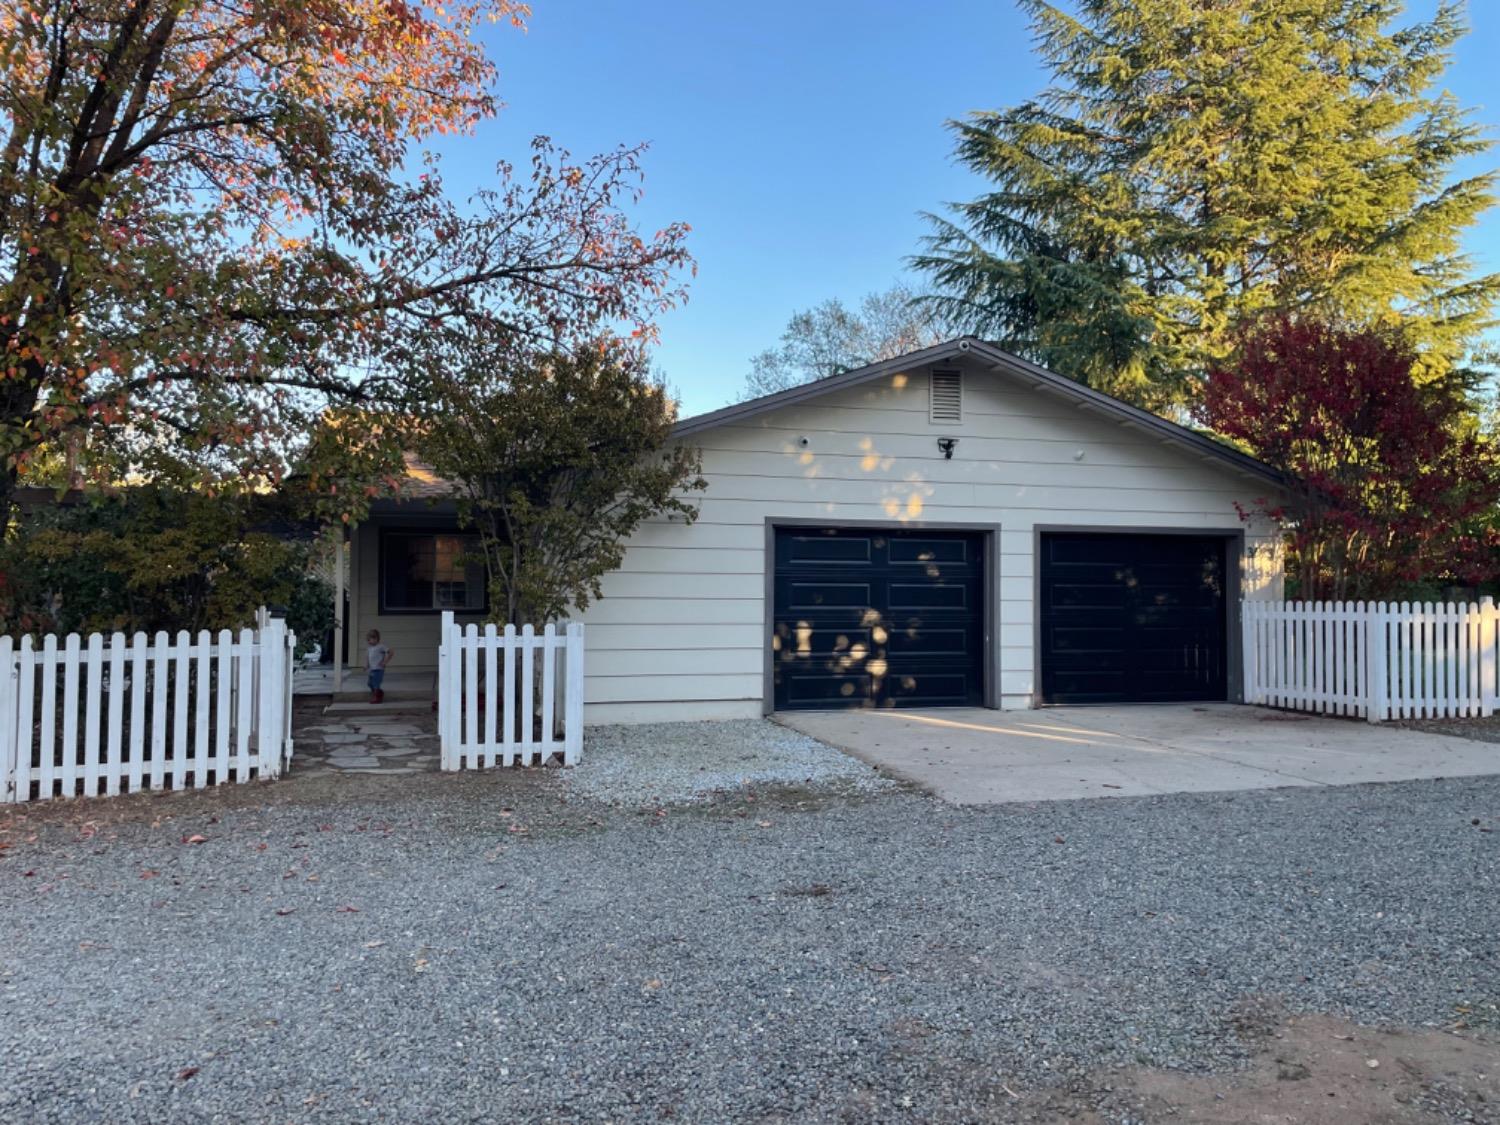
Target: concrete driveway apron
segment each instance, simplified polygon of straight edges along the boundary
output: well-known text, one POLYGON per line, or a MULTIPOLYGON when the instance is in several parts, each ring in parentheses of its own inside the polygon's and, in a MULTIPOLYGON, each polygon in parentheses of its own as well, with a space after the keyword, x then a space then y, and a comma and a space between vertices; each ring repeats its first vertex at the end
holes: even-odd
POLYGON ((1313 717, 1229 704, 1183 705, 1060 708, 1013 712, 973 709, 917 711, 869 710, 777 713, 776 720, 925 788, 955 805, 1335 785, 1500 773, 1500 745, 1344 719, 1313 717))

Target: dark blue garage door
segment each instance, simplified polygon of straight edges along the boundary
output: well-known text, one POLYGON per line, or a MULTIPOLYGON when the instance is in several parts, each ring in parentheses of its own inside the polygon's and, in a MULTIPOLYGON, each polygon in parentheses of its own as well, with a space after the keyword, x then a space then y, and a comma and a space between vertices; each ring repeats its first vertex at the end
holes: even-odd
POLYGON ((774 705, 779 709, 849 707, 980 705, 983 701, 983 539, 979 534, 796 528, 776 532, 773 620, 774 705))
POLYGON ((1050 703, 1221 701, 1227 698, 1226 541, 1223 537, 1068 533, 1042 535, 1040 569, 1040 660, 1043 701, 1050 703))

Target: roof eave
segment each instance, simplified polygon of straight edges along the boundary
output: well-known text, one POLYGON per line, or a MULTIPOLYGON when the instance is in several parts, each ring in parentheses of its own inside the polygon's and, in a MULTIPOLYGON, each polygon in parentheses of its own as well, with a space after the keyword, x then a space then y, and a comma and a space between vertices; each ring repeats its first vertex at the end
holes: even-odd
POLYGON ((1282 487, 1287 484, 1286 475, 1265 462, 1146 410, 1067 378, 982 341, 973 341, 971 351, 993 362, 994 366, 1030 380, 1035 389, 1058 393, 1073 399, 1081 406, 1097 410, 1156 434, 1166 443, 1180 445, 1241 472, 1282 487))

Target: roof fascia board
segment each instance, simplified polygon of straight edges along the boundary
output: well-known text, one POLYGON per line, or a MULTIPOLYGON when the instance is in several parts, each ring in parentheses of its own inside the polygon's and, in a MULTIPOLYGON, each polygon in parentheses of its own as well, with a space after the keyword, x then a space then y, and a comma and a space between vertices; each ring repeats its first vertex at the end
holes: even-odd
POLYGON ((1081 406, 1095 409, 1140 427, 1172 444, 1177 444, 1264 480, 1280 485, 1286 483, 1282 473, 1257 459, 1143 409, 1110 396, 978 340, 972 342, 971 352, 989 360, 994 368, 1012 373, 1030 381, 1035 389, 1054 392, 1072 399, 1081 406))

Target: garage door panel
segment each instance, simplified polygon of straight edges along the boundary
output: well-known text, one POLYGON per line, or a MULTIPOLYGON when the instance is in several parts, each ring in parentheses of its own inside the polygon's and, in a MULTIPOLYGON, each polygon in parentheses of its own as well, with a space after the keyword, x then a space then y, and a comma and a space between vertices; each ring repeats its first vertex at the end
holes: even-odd
POLYGON ((1053 587, 1055 604, 1058 609, 1075 608, 1083 610, 1102 608, 1122 608, 1126 607, 1128 589, 1125 585, 1115 582, 1094 582, 1086 583, 1070 580, 1057 582, 1053 587))
POLYGON ((872 597, 871 583, 855 582, 842 583, 823 581, 802 581, 788 583, 786 607, 794 611, 801 609, 814 610, 826 607, 853 608, 858 609, 869 605, 872 597))
POLYGON ((1074 565, 1096 568, 1124 565, 1130 557, 1121 544, 1117 551, 1109 544, 1089 543, 1078 537, 1053 538, 1049 560, 1054 565, 1074 565))
POLYGON ((1114 702, 1127 686, 1124 673, 1117 669, 1058 673, 1054 688, 1055 697, 1051 702, 1076 704, 1114 702))
POLYGON ((889 559, 892 564, 937 564, 948 563, 967 564, 972 562, 972 544, 969 540, 953 538, 941 539, 933 538, 897 537, 891 539, 889 546, 889 559))
POLYGON ((835 674, 807 672, 790 679, 786 707, 824 707, 868 704, 872 694, 872 680, 868 674, 835 674))
POLYGON ((775 547, 773 670, 776 707, 973 705, 982 702, 983 634, 983 575, 981 539, 974 534, 832 529, 810 531, 778 531, 775 547))
POLYGON ((967 705, 969 698, 969 678, 962 673, 921 672, 917 671, 891 677, 884 696, 893 706, 896 702, 913 703, 923 706, 944 705, 967 705))
POLYGON ((868 537, 846 538, 827 538, 818 536, 789 534, 778 538, 778 562, 802 563, 816 565, 830 564, 848 566, 871 562, 872 544, 868 537))
POLYGON ((1047 628, 1044 638, 1046 646, 1060 664, 1065 663, 1070 666, 1081 656, 1103 654, 1113 660, 1118 659, 1125 645, 1126 631, 1122 628, 1115 628, 1081 625, 1076 627, 1060 626, 1047 628))
POLYGON ((941 609, 966 610, 971 609, 971 595, 975 592, 967 585, 943 582, 916 583, 907 581, 889 582, 886 604, 890 611, 941 609))
POLYGON ((1138 534, 1054 533, 1041 536, 1039 658, 1043 701, 1057 703, 1201 700, 1221 700, 1227 697, 1226 555, 1224 538, 1138 534))
POLYGON ((783 659, 791 659, 796 656, 828 656, 860 646, 867 651, 872 647, 873 629, 848 622, 816 622, 799 619, 795 621, 778 623, 773 635, 773 652, 783 659))
POLYGON ((964 626, 944 628, 923 628, 909 631, 905 630, 887 631, 885 645, 890 656, 915 657, 932 655, 944 657, 963 656, 972 652, 970 631, 964 626))

